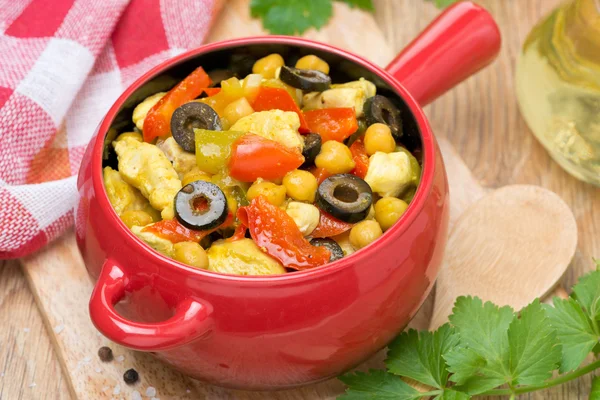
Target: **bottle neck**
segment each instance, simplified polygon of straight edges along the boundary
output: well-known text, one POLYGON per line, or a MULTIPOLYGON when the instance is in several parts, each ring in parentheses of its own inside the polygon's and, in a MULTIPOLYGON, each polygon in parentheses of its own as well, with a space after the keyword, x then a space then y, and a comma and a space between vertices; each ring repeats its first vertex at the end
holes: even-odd
POLYGON ((600 0, 575 0, 564 9, 564 23, 562 27, 565 43, 570 49, 573 56, 584 61, 593 63, 600 67, 600 0))
POLYGON ((600 91, 600 0, 574 0, 574 1, 558 9, 538 28, 543 39, 540 44, 540 51, 546 55, 549 63, 564 80, 580 86, 600 91))

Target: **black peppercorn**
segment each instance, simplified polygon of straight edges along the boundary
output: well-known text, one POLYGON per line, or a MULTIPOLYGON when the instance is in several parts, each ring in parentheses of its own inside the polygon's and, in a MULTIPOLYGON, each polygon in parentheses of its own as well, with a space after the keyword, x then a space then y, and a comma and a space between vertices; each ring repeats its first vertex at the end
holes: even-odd
POLYGON ((98 351, 98 355, 101 361, 105 362, 109 362, 113 360, 113 355, 112 351, 109 347, 105 346, 102 346, 98 351))
POLYGON ((139 376, 138 372, 134 369, 129 369, 124 373, 123 378, 125 382, 126 383, 130 385, 135 383, 139 380, 139 376))

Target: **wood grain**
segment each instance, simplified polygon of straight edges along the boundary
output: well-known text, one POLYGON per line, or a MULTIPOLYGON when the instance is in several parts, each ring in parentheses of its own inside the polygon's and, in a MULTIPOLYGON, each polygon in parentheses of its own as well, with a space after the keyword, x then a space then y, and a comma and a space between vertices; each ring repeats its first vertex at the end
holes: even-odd
MULTIPOLYGON (((556 192, 569 204, 577 219, 579 234, 578 250, 573 265, 564 280, 565 286, 570 286, 577 277, 592 267, 591 256, 600 256, 600 190, 579 182, 565 173, 554 163, 528 130, 519 113, 515 100, 513 84, 514 64, 522 42, 535 21, 554 7, 561 0, 487 0, 479 2, 490 10, 500 25, 504 39, 503 50, 497 62, 434 103, 426 111, 438 136, 446 136, 458 151, 478 180, 488 187, 496 187, 516 183, 539 184, 556 192)), ((32 333, 35 321, 41 320, 24 282, 24 277, 14 273, 8 281, 12 283, 10 297, 19 299, 18 313, 8 313, 0 307, 0 374, 5 365, 12 371, 26 371, 28 359, 38 355, 49 355, 52 351, 50 341, 38 332, 39 341, 33 346, 26 346, 21 357, 7 356, 6 343, 17 342, 24 333, 15 327, 21 325, 29 325, 32 333)), ((418 0, 374 0, 376 6, 375 23, 383 31, 392 52, 400 50, 440 12, 431 3, 418 0)), ((11 382, 0 377, 0 399, 67 399, 66 386, 55 361, 35 370, 36 389, 45 382, 43 391, 26 392, 29 377, 11 373, 11 382)), ((587 398, 591 382, 591 375, 563 386, 520 398, 525 399, 545 399, 570 400, 587 398)), ((213 393, 202 398, 245 398, 236 392, 213 393)), ((304 392, 294 395, 279 391, 274 398, 315 398, 304 392)), ((369 31, 362 25, 351 19, 345 23, 352 31, 362 33, 369 31)), ((0 299, 5 299, 7 277, 0 271, 0 299)), ((325 398, 333 398, 335 390, 320 389, 325 398)), ((378 42, 372 42, 371 47, 388 46, 378 42)), ((453 192, 453 207, 458 194, 453 192)))
POLYGON ((42 319, 18 263, 14 262, 0 262, 0 399, 13 400, 71 400, 68 385, 63 376, 56 354, 53 349, 42 319))

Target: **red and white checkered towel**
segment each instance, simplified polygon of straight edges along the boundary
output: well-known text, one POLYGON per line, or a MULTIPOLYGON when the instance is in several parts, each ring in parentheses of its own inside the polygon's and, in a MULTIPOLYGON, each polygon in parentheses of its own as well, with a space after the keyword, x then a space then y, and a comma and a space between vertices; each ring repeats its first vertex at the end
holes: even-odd
POLYGON ((87 144, 101 118, 123 90, 142 74, 155 65, 187 49, 199 46, 203 41, 222 4, 222 0, 1 0, 0 8, 0 258, 20 257, 35 251, 61 234, 73 223, 72 211, 76 196, 76 175, 87 144))

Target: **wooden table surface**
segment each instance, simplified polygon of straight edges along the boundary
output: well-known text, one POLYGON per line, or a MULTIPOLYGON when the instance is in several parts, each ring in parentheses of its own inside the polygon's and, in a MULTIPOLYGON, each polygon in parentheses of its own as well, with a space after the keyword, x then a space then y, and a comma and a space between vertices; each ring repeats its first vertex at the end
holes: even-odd
MULTIPOLYGON (((551 159, 529 131, 519 113, 514 90, 514 67, 522 43, 533 24, 560 2, 560 0, 480 0, 482 4, 494 15, 502 31, 503 47, 500 57, 493 65, 445 95, 426 110, 437 135, 447 137, 484 186, 495 187, 517 183, 537 184, 554 191, 566 201, 576 216, 579 232, 579 243, 576 255, 571 267, 564 278, 564 285, 569 288, 579 276, 592 268, 591 256, 600 257, 600 189, 581 183, 566 173, 551 159)), ((45 327, 23 273, 16 261, 0 262, 0 400, 41 399, 61 400, 71 399, 58 361, 46 330, 53 327, 45 327)), ((404 46, 440 12, 431 3, 420 0, 374 0, 376 7, 376 18, 392 49, 399 50, 404 46)), ((562 387, 522 397, 524 399, 549 399, 566 400, 587 398, 591 380, 589 375, 562 387)))

